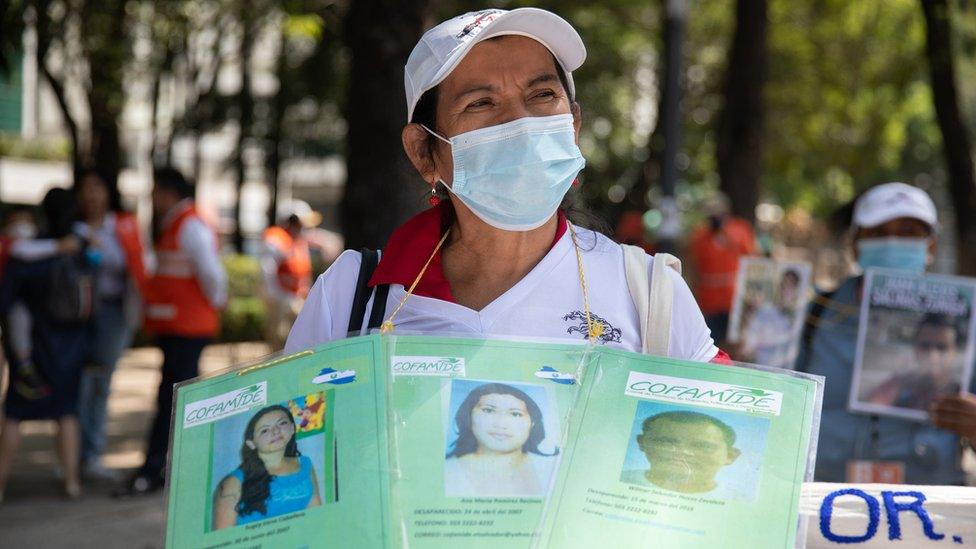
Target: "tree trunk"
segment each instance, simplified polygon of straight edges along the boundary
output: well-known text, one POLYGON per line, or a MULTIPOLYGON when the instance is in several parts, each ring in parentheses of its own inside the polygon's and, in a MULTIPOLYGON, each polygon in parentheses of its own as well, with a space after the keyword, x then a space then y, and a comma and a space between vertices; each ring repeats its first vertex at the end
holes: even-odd
POLYGON ((51 88, 54 95, 66 127, 71 147, 72 174, 78 174, 83 169, 82 154, 80 147, 80 137, 78 125, 67 102, 67 97, 64 84, 52 73, 47 63, 47 56, 51 46, 56 27, 48 14, 49 2, 43 1, 32 5, 35 27, 37 34, 37 62, 39 71, 42 77, 51 88))
POLYGON ((240 222, 242 191, 245 179, 244 147, 252 126, 253 116, 253 99, 251 92, 250 60, 254 36, 253 22, 248 14, 242 13, 240 21, 243 27, 240 51, 241 75, 241 87, 237 94, 236 101, 238 116, 239 131, 233 161, 236 177, 236 186, 235 201, 233 211, 234 223, 233 242, 234 248, 239 254, 244 252, 244 239, 240 222))
POLYGON ((117 190, 119 172, 122 166, 121 142, 119 124, 125 98, 123 87, 123 72, 130 55, 124 44, 127 19, 124 0, 117 0, 113 5, 99 4, 102 11, 95 25, 95 14, 87 13, 82 17, 83 49, 87 52, 90 77, 93 83, 88 91, 91 135, 89 164, 105 178, 108 185, 117 190))
POLYGON ((77 124, 70 111, 67 101, 63 84, 55 78, 46 65, 45 57, 40 54, 39 48, 38 63, 39 71, 45 80, 50 85, 53 92, 67 130, 71 148, 72 174, 75 175, 81 172, 83 168, 83 163, 81 157, 78 128, 77 124))
POLYGON ((272 100, 272 104, 267 147, 266 165, 270 199, 267 214, 267 224, 272 227, 277 221, 278 199, 278 183, 281 160, 281 147, 284 113, 288 102, 285 80, 285 75, 287 56, 287 40, 284 29, 284 22, 280 34, 281 48, 276 62, 275 71, 278 82, 278 88, 272 100))
POLYGON ((344 39, 350 51, 350 77, 345 111, 348 128, 347 139, 347 181, 341 207, 341 225, 348 247, 355 249, 363 246, 382 247, 394 228, 422 206, 423 189, 402 148, 400 134, 405 123, 406 110, 403 82, 403 68, 409 54, 421 35, 423 17, 430 0, 357 0, 352 2, 344 22, 344 39))
POLYGON ((976 185, 971 144, 960 108, 951 47, 951 28, 946 0, 921 0, 926 22, 926 53, 928 59, 935 111, 942 136, 944 153, 949 175, 949 183, 954 210, 958 244, 958 273, 970 276, 976 275, 976 219, 973 214, 976 210, 976 185))
MULTIPOLYGON (((682 88, 681 79, 681 53, 687 14, 687 5, 680 6, 681 10, 675 9, 674 0, 661 0, 661 11, 665 14, 663 30, 662 61, 659 85, 660 94, 659 98, 656 124, 647 144, 647 156, 643 163, 641 171, 634 186, 630 189, 620 211, 638 211, 642 213, 648 209, 647 193, 654 185, 663 183, 665 151, 676 151, 680 143, 672 143, 673 147, 667 147, 667 133, 673 134, 673 140, 680 140, 680 122, 681 118, 680 97, 682 88)), ((664 194, 673 194, 673 181, 669 181, 667 190, 664 194)), ((673 167, 673 159, 668 165, 673 167)))
POLYGON ((767 54, 767 0, 736 0, 736 27, 731 48, 729 52, 724 93, 725 99, 722 113, 719 119, 716 154, 721 188, 729 197, 734 215, 753 221, 761 187, 762 138, 764 114, 762 93, 766 76, 767 54))

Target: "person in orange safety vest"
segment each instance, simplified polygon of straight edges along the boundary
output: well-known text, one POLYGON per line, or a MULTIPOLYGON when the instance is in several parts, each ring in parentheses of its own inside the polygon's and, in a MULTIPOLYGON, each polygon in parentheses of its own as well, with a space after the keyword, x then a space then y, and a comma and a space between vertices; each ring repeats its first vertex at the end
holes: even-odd
POLYGON ((219 312, 227 300, 227 281, 220 259, 216 234, 198 215, 193 200, 194 186, 173 168, 161 168, 154 171, 154 185, 152 193, 154 219, 160 220, 155 231, 156 272, 147 286, 145 329, 154 335, 163 353, 162 377, 157 398, 157 412, 149 435, 146 459, 142 466, 114 495, 121 497, 148 493, 159 489, 163 486, 174 384, 197 376, 199 359, 204 348, 219 331, 219 312))
POLYGON ((281 223, 266 229, 263 235, 263 247, 261 259, 266 317, 266 338, 274 350, 281 348, 310 288, 312 272, 312 266, 308 242, 303 233, 304 229, 315 227, 321 220, 321 216, 302 201, 291 201, 285 205, 281 223))
POLYGON ((693 232, 689 242, 690 254, 698 277, 692 289, 717 345, 722 345, 725 339, 734 292, 736 274, 740 257, 757 253, 756 239, 753 229, 748 221, 731 215, 727 197, 719 193, 705 204, 707 222, 693 232))

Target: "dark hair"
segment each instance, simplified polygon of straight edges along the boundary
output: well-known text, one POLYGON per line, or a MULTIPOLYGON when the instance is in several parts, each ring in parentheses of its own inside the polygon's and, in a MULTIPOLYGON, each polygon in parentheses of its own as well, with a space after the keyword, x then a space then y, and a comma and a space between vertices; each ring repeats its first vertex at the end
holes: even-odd
MULTIPOLYGON (((280 405, 273 405, 261 409, 249 421, 245 430, 243 443, 240 450, 241 460, 240 468, 244 477, 241 490, 241 497, 235 509, 239 515, 243 516, 257 511, 263 515, 267 514, 267 500, 270 496, 270 484, 273 477, 268 471, 256 450, 249 447, 246 441, 253 440, 255 427, 258 420, 265 415, 274 411, 280 411, 286 414, 290 421, 294 424, 294 418, 291 412, 287 407, 280 405)), ((286 445, 284 455, 288 457, 296 457, 301 455, 297 448, 295 431, 286 445)))
POLYGON ((61 188, 52 188, 45 195, 41 203, 41 207, 47 228, 46 235, 51 238, 61 238, 70 234, 75 217, 75 201, 73 195, 69 190, 61 188))
POLYGON ((715 426, 721 431, 724 439, 729 448, 733 447, 736 441, 736 433, 728 424, 716 418, 709 415, 697 412, 687 411, 670 411, 656 414, 645 419, 642 424, 642 431, 645 435, 656 420, 667 420, 681 424, 707 423, 715 426))
POLYGON ((154 184, 159 187, 173 191, 182 199, 194 196, 194 184, 184 176, 180 171, 172 167, 166 166, 154 169, 153 176, 154 184))
POLYGON ((800 276, 798 272, 794 269, 788 269, 784 271, 781 280, 781 284, 787 280, 788 278, 791 279, 794 284, 798 284, 800 281, 800 276))
POLYGON ((925 314, 916 326, 915 333, 913 339, 917 340, 922 328, 926 326, 951 330, 954 335, 954 344, 958 346, 965 341, 965 336, 961 327, 955 318, 947 314, 930 312, 925 314))
POLYGON ((88 178, 93 178, 100 182, 105 188, 108 194, 108 206, 111 211, 118 212, 122 212, 121 194, 118 187, 117 178, 109 177, 107 173, 95 168, 87 168, 80 172, 76 178, 72 190, 76 195, 79 192, 81 187, 88 178))
POLYGON ((455 425, 458 436, 446 458, 455 457, 459 458, 463 456, 477 451, 478 443, 472 431, 471 424, 472 411, 483 396, 490 394, 511 395, 523 402, 528 412, 531 423, 529 435, 526 441, 522 446, 522 453, 532 453, 544 456, 553 456, 558 454, 558 448, 551 454, 547 454, 539 450, 538 446, 546 438, 542 413, 535 401, 524 392, 507 384, 497 383, 488 383, 480 386, 471 391, 459 407, 455 415, 455 425))

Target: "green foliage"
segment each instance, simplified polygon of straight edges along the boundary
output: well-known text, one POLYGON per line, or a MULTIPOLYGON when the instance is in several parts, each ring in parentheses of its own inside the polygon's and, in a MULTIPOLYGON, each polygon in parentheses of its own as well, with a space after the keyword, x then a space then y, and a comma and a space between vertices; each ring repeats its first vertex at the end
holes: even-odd
POLYGON ((33 160, 60 161, 68 160, 70 156, 70 145, 65 139, 42 139, 26 140, 17 135, 0 133, 0 157, 10 157, 33 160))
MULTIPOLYGON (((918 0, 826 0, 815 2, 769 0, 769 47, 762 198, 788 207, 799 206, 824 216, 853 197, 861 189, 886 180, 903 180, 924 185, 936 181, 941 161, 939 131, 935 121, 924 49, 924 20, 918 0)), ((663 1, 607 0, 599 3, 576 0, 489 2, 506 9, 532 4, 561 14, 578 29, 589 51, 585 65, 573 75, 584 114, 581 144, 587 163, 583 192, 592 206, 603 212, 613 211, 608 192, 616 184, 628 189, 640 175, 640 165, 647 155, 647 140, 655 122, 661 65, 663 1)), ((683 141, 679 158, 678 203, 693 220, 701 196, 717 185, 714 133, 723 101, 721 92, 726 70, 726 58, 735 22, 733 0, 690 0, 684 55, 683 141)), ((976 131, 976 86, 968 85, 976 80, 976 19, 973 8, 954 7, 959 76, 969 128, 976 131)), ((484 3, 448 2, 433 19, 441 20, 466 10, 484 7, 484 3)))
POLYGON ((228 280, 228 304, 221 314, 221 326, 220 339, 225 342, 252 341, 263 339, 265 308, 260 296, 262 280, 259 261, 254 257, 245 255, 226 255, 222 259, 228 280))
POLYGON ((771 2, 770 77, 766 92, 768 110, 764 188, 768 196, 785 205, 797 204, 822 214, 851 199, 860 189, 888 180, 913 180, 917 173, 934 170, 939 139, 926 73, 924 19, 917 0, 890 0, 886 2, 836 0, 811 4, 777 1, 771 2))

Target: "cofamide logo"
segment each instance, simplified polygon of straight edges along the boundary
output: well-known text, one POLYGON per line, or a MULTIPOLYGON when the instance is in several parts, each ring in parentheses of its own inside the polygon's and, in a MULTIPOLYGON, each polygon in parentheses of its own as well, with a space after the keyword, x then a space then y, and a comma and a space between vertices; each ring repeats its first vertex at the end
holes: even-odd
POLYGON ((413 356, 394 356, 392 362, 393 376, 442 376, 446 377, 465 376, 465 358, 453 357, 413 356))
POLYGON ((265 405, 267 401, 267 382, 261 382, 243 388, 189 404, 185 407, 184 418, 184 428, 204 424, 247 411, 252 408, 265 405))
POLYGON ((635 372, 630 372, 625 391, 625 395, 644 399, 655 400, 740 411, 769 414, 779 416, 782 404, 782 393, 737 385, 733 385, 635 372))

